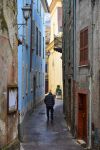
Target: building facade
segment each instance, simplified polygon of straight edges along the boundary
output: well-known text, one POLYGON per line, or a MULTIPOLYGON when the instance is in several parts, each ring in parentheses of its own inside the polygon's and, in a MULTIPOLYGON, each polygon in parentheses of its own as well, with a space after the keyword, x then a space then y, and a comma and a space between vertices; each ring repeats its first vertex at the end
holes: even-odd
MULTIPOLYGON (((62 2, 59 0, 53 0, 51 3, 50 7, 51 23, 50 40, 50 42, 47 48, 47 52, 49 52, 48 65, 48 72, 49 86, 49 90, 51 90, 53 94, 56 94, 56 91, 57 85, 61 85, 60 86, 63 91, 62 84, 62 60, 61 58, 62 54, 54 50, 55 46, 55 38, 58 37, 62 37, 62 30, 61 32, 62 26, 62 2)), ((56 44, 59 45, 59 42, 56 44)))
POLYGON ((18 133, 17 130, 18 121, 17 108, 17 83, 18 85, 17 76, 17 52, 17 5, 16 1, 1 0, 0 3, 0 71, 1 69, 0 78, 0 149, 5 145, 6 145, 16 139, 18 133), (12 98, 13 95, 13 100, 12 98), (15 93, 14 91, 15 89, 15 93))
POLYGON ((75 41, 74 36, 75 38, 74 28, 75 20, 74 22, 75 13, 75 9, 74 7, 75 3, 74 1, 64 0, 63 3, 63 48, 62 52, 63 64, 63 96, 64 97, 63 100, 64 101, 63 106, 65 117, 67 120, 67 124, 70 131, 74 134, 74 130, 75 126, 74 127, 75 115, 74 105, 75 99, 74 91, 75 81, 75 61, 74 56, 75 44, 74 46, 75 41), (66 4, 68 5, 65 5, 66 4))
POLYGON ((44 98, 45 94, 45 22, 44 18, 45 16, 45 12, 48 12, 48 8, 47 1, 41 0, 34 0, 34 3, 32 0, 28 1, 21 1, 21 3, 20 0, 18 2, 18 24, 23 23, 23 26, 19 27, 19 38, 21 42, 22 40, 22 45, 19 45, 18 52, 18 63, 19 61, 18 69, 18 73, 19 93, 19 137, 22 141, 24 137, 23 136, 24 132, 23 130, 25 115, 26 117, 27 112, 33 108, 35 108, 37 104, 41 102, 44 98), (29 7, 30 5, 31 14, 28 20, 26 25, 23 17, 22 10, 22 8, 28 3, 29 7))
MULTIPOLYGON (((49 87, 48 81, 49 83, 48 78, 48 62, 49 52, 48 54, 46 50, 45 57, 46 58, 45 61, 45 93, 48 93, 48 85, 49 87)), ((46 48, 47 50, 47 47, 50 41, 50 21, 49 24, 47 23, 45 32, 46 44, 46 48)))
POLYGON ((99 12, 100 1, 96 1, 92 0, 93 1, 77 1, 76 6, 76 40, 76 63, 77 75, 76 73, 77 79, 76 77, 77 85, 77 98, 76 105, 78 108, 76 107, 76 124, 78 133, 77 134, 78 138, 84 139, 89 145, 90 148, 91 146, 91 138, 93 131, 94 133, 95 140, 94 142, 100 141, 100 119, 99 115, 100 109, 99 102, 100 104, 99 89, 99 65, 100 57, 98 51, 99 53, 99 40, 100 36, 99 32, 100 20, 100 10, 99 12), (83 10, 85 9, 86 11, 83 10))
MULTIPOLYGON (((73 0, 73 6, 69 12, 69 5, 66 7, 64 4, 68 1, 64 0, 63 3, 64 10, 63 15, 63 21, 64 33, 66 32, 67 35, 63 35, 63 50, 65 55, 65 58, 63 54, 63 64, 64 72, 63 70, 64 85, 65 89, 64 94, 65 99, 64 104, 64 110, 66 115, 70 114, 70 119, 71 117, 72 119, 72 114, 76 114, 73 116, 74 118, 74 123, 75 124, 71 123, 70 127, 73 126, 74 131, 74 135, 79 139, 84 140, 87 144, 88 147, 91 148, 93 143, 99 145, 100 139, 100 106, 99 83, 100 78, 99 77, 99 69, 100 71, 99 64, 100 59, 99 52, 99 42, 100 36, 99 32, 100 20, 100 10, 99 12, 100 1, 98 0, 88 0, 83 1, 81 0, 77 1, 73 0), (68 78, 66 75, 67 74, 69 75, 68 65, 68 61, 69 59, 66 60, 66 56, 68 57, 68 51, 70 51, 71 57, 73 61, 71 61, 72 67, 72 75, 73 83, 71 89, 72 92, 70 92, 68 78), (66 91, 69 91, 68 93, 72 93, 72 98, 67 98, 66 91), (71 52, 71 48, 70 41, 73 41, 73 49, 71 52), (72 29, 72 35, 74 36, 70 36, 69 31, 69 29, 72 29), (67 28, 71 23, 71 19, 72 21, 72 27, 67 28), (68 16, 73 12, 72 18, 68 16), (68 109, 68 107, 70 103, 70 107, 68 109), (73 106, 73 109, 71 109, 71 106, 73 106)), ((69 126, 69 116, 67 119, 69 126)))

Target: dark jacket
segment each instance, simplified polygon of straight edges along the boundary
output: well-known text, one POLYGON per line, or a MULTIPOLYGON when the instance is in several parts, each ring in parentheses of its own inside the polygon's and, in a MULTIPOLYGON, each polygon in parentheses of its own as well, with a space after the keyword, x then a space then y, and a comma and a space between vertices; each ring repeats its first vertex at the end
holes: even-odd
POLYGON ((48 108, 48 106, 54 106, 55 102, 55 101, 54 97, 52 93, 50 93, 46 96, 45 97, 44 102, 48 108))

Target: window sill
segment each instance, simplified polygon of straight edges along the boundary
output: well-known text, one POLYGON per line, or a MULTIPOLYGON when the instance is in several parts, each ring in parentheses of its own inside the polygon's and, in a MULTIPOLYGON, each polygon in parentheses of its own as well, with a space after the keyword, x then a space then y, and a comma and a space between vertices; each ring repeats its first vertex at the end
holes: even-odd
POLYGON ((85 64, 83 65, 79 65, 78 68, 89 67, 89 64, 85 64))

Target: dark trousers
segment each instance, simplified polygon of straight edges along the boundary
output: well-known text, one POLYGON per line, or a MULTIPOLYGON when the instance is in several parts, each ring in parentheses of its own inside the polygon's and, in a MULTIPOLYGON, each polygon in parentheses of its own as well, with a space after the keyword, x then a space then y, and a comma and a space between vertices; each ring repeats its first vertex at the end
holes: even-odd
POLYGON ((53 106, 48 106, 46 107, 47 111, 47 118, 49 121, 49 114, 51 111, 51 120, 53 120, 53 115, 54 109, 53 111, 53 106))

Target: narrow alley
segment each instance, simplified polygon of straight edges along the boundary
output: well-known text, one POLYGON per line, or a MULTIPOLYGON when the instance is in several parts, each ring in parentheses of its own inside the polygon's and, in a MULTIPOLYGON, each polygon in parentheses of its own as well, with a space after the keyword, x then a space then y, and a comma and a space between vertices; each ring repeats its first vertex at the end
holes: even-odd
POLYGON ((84 149, 95 150, 100 150, 100 0, 0 0, 0 150, 80 150, 84 149), (49 111, 51 111, 51 116, 49 116, 49 111))
POLYGON ((82 147, 76 143, 76 142, 72 137, 67 128, 66 123, 64 119, 63 111, 62 106, 63 108, 63 101, 59 100, 56 100, 55 108, 54 113, 54 121, 52 125, 50 121, 47 125, 46 119, 45 106, 44 104, 39 106, 33 113, 32 111, 28 117, 27 115, 26 123, 24 127, 24 142, 20 144, 20 150, 56 150, 82 150, 82 147))

